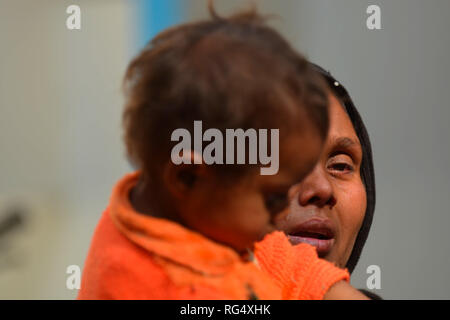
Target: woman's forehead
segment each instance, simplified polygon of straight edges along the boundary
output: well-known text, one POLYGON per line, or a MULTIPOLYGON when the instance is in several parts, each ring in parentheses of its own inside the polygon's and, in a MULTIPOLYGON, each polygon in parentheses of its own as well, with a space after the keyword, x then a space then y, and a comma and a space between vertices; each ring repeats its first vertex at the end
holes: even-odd
POLYGON ((329 110, 330 122, 329 132, 328 136, 330 141, 339 141, 339 143, 344 143, 350 146, 355 143, 360 145, 360 142, 350 118, 342 105, 339 101, 334 95, 329 95, 330 102, 330 106, 329 110))

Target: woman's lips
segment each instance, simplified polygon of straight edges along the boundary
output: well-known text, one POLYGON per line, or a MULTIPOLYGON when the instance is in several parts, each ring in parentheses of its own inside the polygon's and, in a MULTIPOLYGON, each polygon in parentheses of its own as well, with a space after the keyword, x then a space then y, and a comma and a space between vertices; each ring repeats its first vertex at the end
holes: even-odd
POLYGON ((334 238, 330 239, 321 239, 308 237, 296 236, 288 235, 288 238, 293 245, 296 245, 300 243, 306 243, 316 247, 317 253, 322 256, 323 255, 327 254, 331 249, 334 243, 334 238))
POLYGON ((334 244, 335 240, 335 236, 334 227, 330 220, 326 219, 320 219, 314 218, 298 225, 294 228, 287 234, 288 238, 293 245, 296 245, 300 243, 306 243, 311 245, 315 247, 319 255, 323 256, 330 252, 334 244))

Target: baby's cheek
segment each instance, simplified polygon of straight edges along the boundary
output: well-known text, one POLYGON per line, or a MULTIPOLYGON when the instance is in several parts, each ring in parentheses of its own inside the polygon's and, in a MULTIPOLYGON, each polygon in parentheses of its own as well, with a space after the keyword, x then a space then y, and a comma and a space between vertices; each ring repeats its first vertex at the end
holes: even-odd
POLYGON ((269 223, 269 217, 260 209, 252 207, 246 206, 245 205, 246 209, 242 208, 237 208, 233 215, 232 219, 228 220, 227 224, 229 229, 230 233, 235 235, 238 238, 245 239, 246 245, 250 242, 258 241, 261 235, 261 234, 265 232, 269 223))
POLYGON ((261 214, 255 216, 255 218, 249 226, 248 224, 248 229, 252 235, 253 238, 257 241, 259 241, 264 235, 273 231, 273 226, 271 223, 270 219, 270 215, 265 213, 261 213, 261 214))

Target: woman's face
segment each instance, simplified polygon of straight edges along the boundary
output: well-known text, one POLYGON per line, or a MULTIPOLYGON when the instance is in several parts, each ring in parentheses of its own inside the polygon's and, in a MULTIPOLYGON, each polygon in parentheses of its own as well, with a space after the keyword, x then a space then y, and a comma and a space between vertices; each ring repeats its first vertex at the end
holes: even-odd
POLYGON ((277 228, 285 232, 293 244, 304 242, 309 243, 317 248, 319 256, 334 263, 340 267, 345 267, 351 253, 366 210, 366 192, 360 174, 360 169, 362 158, 362 149, 359 141, 350 119, 342 106, 335 96, 330 95, 330 129, 324 148, 318 162, 312 172, 300 183, 291 187, 288 194, 290 205, 282 214, 278 215, 276 223, 277 228))

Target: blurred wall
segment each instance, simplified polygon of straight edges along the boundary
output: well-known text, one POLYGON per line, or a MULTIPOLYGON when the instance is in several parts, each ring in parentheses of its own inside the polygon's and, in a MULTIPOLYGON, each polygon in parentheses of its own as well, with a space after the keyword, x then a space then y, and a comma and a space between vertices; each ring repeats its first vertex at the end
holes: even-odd
POLYGON ((117 179, 130 170, 124 156, 120 119, 122 107, 121 81, 127 64, 135 51, 134 45, 137 40, 132 24, 133 9, 126 2, 117 0, 75 1, 81 8, 82 30, 67 30, 66 25, 66 8, 74 1, 34 1, 13 0, 0 2, 0 115, 0 219, 11 205, 27 209, 24 230, 8 243, 0 243, 7 248, 0 252, 4 259, 0 265, 0 298, 72 298, 77 293, 66 289, 66 266, 76 264, 82 266, 95 224, 107 204, 112 186, 117 179))

